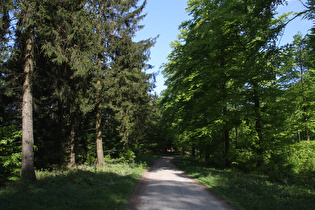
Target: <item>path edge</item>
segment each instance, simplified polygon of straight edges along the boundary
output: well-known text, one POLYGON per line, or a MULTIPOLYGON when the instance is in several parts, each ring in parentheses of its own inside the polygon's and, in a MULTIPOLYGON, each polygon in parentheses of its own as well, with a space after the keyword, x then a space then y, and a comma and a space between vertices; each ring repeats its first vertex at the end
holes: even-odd
POLYGON ((225 209, 233 210, 237 210, 238 209, 231 204, 213 192, 207 187, 202 184, 192 177, 187 174, 182 170, 175 165, 172 161, 172 159, 170 162, 177 170, 182 172, 182 176, 183 175, 190 179, 201 187, 206 191, 207 191, 207 193, 216 198, 222 205, 225 209))
POLYGON ((141 198, 141 194, 144 192, 145 188, 146 185, 148 181, 148 177, 153 167, 161 158, 162 157, 158 158, 157 158, 150 164, 149 165, 145 171, 142 176, 133 189, 131 196, 130 196, 124 209, 125 210, 137 210, 139 206, 141 198))

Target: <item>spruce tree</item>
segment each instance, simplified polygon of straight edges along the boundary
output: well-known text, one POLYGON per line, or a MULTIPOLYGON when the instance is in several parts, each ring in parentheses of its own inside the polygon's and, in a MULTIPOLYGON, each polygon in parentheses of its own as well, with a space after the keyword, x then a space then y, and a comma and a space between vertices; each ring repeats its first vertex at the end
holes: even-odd
POLYGON ((97 163, 102 164, 104 160, 103 155, 103 141, 102 136, 108 136, 108 134, 103 134, 105 116, 119 123, 121 137, 124 142, 128 142, 131 134, 131 119, 134 112, 127 108, 135 101, 137 97, 143 97, 135 95, 137 91, 145 95, 144 97, 149 98, 148 93, 149 87, 148 78, 150 77, 141 71, 145 69, 145 62, 148 58, 148 50, 152 45, 153 41, 149 39, 138 43, 132 42, 136 31, 142 26, 138 26, 138 22, 144 17, 141 14, 146 2, 137 7, 138 1, 90 1, 89 7, 91 14, 94 14, 95 39, 98 44, 98 48, 96 48, 94 57, 95 69, 92 82, 94 96, 89 99, 95 104, 96 124, 95 122, 96 134, 97 163))
POLYGON ((33 150, 34 142, 33 119, 33 93, 32 91, 33 81, 34 63, 35 65, 34 56, 34 46, 35 33, 36 21, 37 1, 21 1, 19 5, 18 5, 21 10, 19 16, 19 22, 21 31, 22 39, 22 44, 24 48, 24 65, 23 69, 25 78, 23 85, 23 92, 22 115, 22 170, 21 172, 23 180, 35 180, 34 161, 34 154, 33 150))

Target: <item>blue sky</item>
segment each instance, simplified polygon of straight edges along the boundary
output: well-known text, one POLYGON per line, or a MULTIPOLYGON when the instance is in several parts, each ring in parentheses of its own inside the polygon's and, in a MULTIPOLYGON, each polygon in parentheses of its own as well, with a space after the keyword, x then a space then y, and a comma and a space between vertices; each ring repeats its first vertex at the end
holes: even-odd
MULTIPOLYGON (((155 37, 159 35, 155 46, 151 48, 151 58, 149 63, 155 67, 149 72, 160 72, 156 79, 157 79, 155 91, 159 94, 166 88, 164 85, 164 79, 160 68, 163 63, 167 63, 167 57, 171 51, 170 43, 175 40, 176 40, 179 33, 178 26, 184 21, 190 18, 186 12, 187 2, 186 0, 147 0, 147 5, 143 12, 148 14, 141 23, 146 26, 137 33, 136 41, 155 37)), ((312 26, 312 22, 308 20, 302 20, 298 18, 289 24, 286 28, 280 44, 288 43, 292 41, 292 37, 300 31, 304 36, 312 26)), ((288 6, 281 6, 278 10, 279 15, 290 11, 298 12, 303 10, 303 7, 299 0, 288 0, 288 6)))

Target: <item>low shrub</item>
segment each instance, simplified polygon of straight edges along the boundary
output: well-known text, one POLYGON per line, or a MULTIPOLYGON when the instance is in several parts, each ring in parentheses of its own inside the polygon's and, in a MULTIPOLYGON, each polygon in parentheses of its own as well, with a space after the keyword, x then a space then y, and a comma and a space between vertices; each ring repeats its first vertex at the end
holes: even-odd
POLYGON ((313 183, 315 183, 315 141, 303 141, 301 142, 281 147, 275 150, 271 153, 270 162, 263 167, 262 171, 270 177, 277 180, 288 180, 294 182, 305 183, 305 182, 309 183, 310 180, 314 180, 313 183))
POLYGON ((21 160, 21 139, 22 133, 16 126, 12 125, 10 126, 6 126, 0 127, 0 185, 2 185, 6 182, 10 180, 15 180, 19 179, 20 174, 21 160))

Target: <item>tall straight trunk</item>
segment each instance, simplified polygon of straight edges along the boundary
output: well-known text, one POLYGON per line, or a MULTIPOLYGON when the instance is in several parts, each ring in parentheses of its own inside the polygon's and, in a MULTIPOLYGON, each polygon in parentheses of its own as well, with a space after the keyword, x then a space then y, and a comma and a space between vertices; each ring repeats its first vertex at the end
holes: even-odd
MULTIPOLYGON (((97 81, 97 93, 96 98, 97 102, 96 107, 96 128, 95 126, 96 132, 96 141, 97 165, 103 165, 104 163, 104 155, 103 148, 101 123, 102 121, 102 109, 101 88, 101 81, 100 81, 102 69, 102 60, 103 56, 100 52, 97 55, 97 75, 95 76, 99 77, 97 81)), ((104 6, 100 5, 98 13, 98 22, 97 26, 98 42, 101 47, 103 45, 102 41, 103 37, 103 30, 101 29, 102 15, 103 11, 103 7, 104 6)))
MULTIPOLYGON (((226 103, 227 93, 227 78, 226 73, 222 72, 222 74, 221 76, 224 80, 221 84, 220 86, 222 93, 221 103, 223 104, 222 111, 222 115, 224 119, 225 123, 225 124, 222 131, 222 139, 224 143, 224 149, 223 153, 224 153, 225 166, 228 167, 229 167, 230 163, 228 155, 230 147, 229 131, 228 112, 228 111, 226 103)), ((224 54, 225 54, 224 50, 222 48, 221 50, 221 56, 220 67, 222 68, 226 68, 226 63, 224 54)))
MULTIPOLYGON (((307 109, 305 105, 303 107, 303 114, 304 120, 303 118, 304 122, 302 122, 306 125, 304 127, 305 131, 305 136, 307 141, 310 141, 309 129, 308 124, 307 109)), ((303 92, 303 103, 307 102, 306 101, 306 98, 303 92)))
POLYGON ((100 165, 104 164, 104 156, 103 147, 102 136, 101 121, 102 117, 101 114, 102 110, 101 107, 101 103, 99 102, 96 107, 96 139, 97 157, 97 164, 100 165))
POLYGON ((33 105, 32 82, 32 76, 34 68, 34 53, 33 49, 34 41, 34 37, 33 30, 29 30, 28 37, 26 40, 25 53, 25 61, 24 70, 25 78, 23 86, 23 93, 22 116, 22 162, 21 175, 23 180, 36 180, 34 168, 34 157, 33 148, 34 144, 33 127, 33 105))
MULTIPOLYGON (((302 61, 299 61, 300 65, 300 71, 301 79, 302 89, 303 101, 303 105, 304 103, 305 104, 306 100, 305 90, 305 86, 304 73, 303 68, 302 61)), ((305 114, 303 114, 305 126, 305 132, 306 138, 309 142, 310 140, 310 139, 308 123, 307 111, 307 107, 304 105, 303 106, 303 113, 305 114)), ((300 50, 301 52, 301 49, 300 50)))
MULTIPOLYGON (((225 124, 222 131, 222 139, 224 143, 224 154, 225 166, 228 167, 230 166, 229 156, 228 158, 230 147, 229 130, 228 111, 227 104, 226 106, 227 90, 226 81, 224 81, 221 85, 222 96, 221 103, 224 104, 222 108, 222 115, 224 119, 225 123, 225 124)), ((224 66, 224 60, 223 58, 221 65, 224 66)))
POLYGON ((75 163, 75 154, 74 150, 75 142, 75 126, 73 125, 71 126, 70 137, 70 165, 74 165, 75 163))
POLYGON ((262 130, 262 122, 260 108, 260 99, 258 93, 258 88, 257 84, 253 86, 254 90, 254 98, 253 96, 254 102, 255 120, 255 129, 257 133, 258 137, 258 145, 257 154, 258 156, 257 167, 259 167, 262 165, 263 161, 262 153, 263 153, 262 143, 263 139, 262 130))
MULTIPOLYGON (((225 127, 224 125, 222 137, 224 142, 224 152, 225 166, 228 167, 230 166, 229 155, 230 146, 229 131, 228 122, 226 122, 225 127)), ((223 108, 223 115, 226 119, 227 117, 227 108, 226 104, 223 108)))

